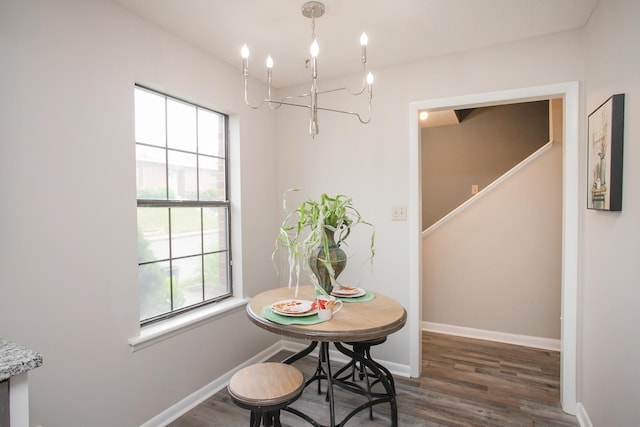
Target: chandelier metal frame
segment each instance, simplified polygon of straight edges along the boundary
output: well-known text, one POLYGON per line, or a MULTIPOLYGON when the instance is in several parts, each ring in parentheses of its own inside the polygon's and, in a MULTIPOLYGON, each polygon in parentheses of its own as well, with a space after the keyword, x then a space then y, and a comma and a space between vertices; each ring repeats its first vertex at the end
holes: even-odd
POLYGON ((316 40, 315 29, 316 20, 324 15, 326 10, 324 4, 318 1, 309 1, 303 4, 301 12, 304 17, 311 19, 311 35, 312 43, 310 49, 311 59, 307 61, 311 64, 311 87, 309 92, 298 95, 289 96, 276 100, 272 98, 272 79, 273 59, 269 55, 266 62, 267 68, 267 97, 256 104, 250 103, 248 97, 248 79, 249 75, 248 66, 249 49, 245 43, 241 50, 243 60, 244 92, 244 100, 246 105, 253 109, 258 109, 265 105, 272 109, 277 109, 284 105, 310 109, 309 134, 313 137, 319 133, 318 120, 317 115, 318 111, 327 111, 355 116, 363 124, 369 124, 372 118, 372 96, 373 74, 367 72, 367 56, 366 49, 368 41, 367 35, 363 32, 360 38, 361 50, 361 60, 363 73, 362 86, 354 91, 347 87, 340 87, 323 91, 318 90, 318 72, 317 59, 319 48, 316 40), (358 96, 366 92, 368 100, 368 116, 364 117, 357 112, 317 106, 319 95, 343 91, 353 96, 358 96), (309 98, 309 103, 305 104, 294 102, 297 98, 309 98))

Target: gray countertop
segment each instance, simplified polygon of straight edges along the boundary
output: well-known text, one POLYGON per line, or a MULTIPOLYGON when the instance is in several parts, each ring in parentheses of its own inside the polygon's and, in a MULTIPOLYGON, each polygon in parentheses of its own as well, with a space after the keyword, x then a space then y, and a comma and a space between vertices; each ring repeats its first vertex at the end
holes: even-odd
POLYGON ((38 353, 9 341, 0 338, 0 382, 12 377, 23 373, 42 365, 43 361, 43 357, 38 353))

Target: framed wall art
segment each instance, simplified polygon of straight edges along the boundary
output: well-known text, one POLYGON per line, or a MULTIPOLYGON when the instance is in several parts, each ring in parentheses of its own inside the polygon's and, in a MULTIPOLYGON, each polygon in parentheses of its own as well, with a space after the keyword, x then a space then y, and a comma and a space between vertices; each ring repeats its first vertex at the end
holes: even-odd
POLYGON ((624 94, 617 94, 612 96, 592 112, 588 117, 588 181, 587 208, 597 210, 620 211, 622 207, 622 180, 623 158, 624 108, 624 94))

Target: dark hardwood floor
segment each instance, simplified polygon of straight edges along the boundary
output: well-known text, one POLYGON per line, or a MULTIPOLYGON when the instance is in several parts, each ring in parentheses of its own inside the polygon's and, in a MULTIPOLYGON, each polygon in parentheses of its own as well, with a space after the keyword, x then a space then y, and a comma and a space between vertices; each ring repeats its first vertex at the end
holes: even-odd
MULTIPOLYGON (((559 388, 560 354, 556 352, 432 333, 423 332, 423 356, 421 377, 416 379, 396 377, 399 427, 425 426, 578 426, 576 418, 566 414, 559 407, 559 388)), ((172 423, 171 427, 233 427, 249 426, 249 413, 233 404, 224 389, 172 423)), ((293 406, 317 419, 324 424, 328 424, 328 406, 323 395, 318 395, 315 384, 308 387, 293 406)), ((347 422, 346 427, 368 426, 366 427, 389 426, 389 404, 374 406, 374 419, 370 420, 366 410, 347 422)), ((363 402, 363 398, 336 388, 336 411, 338 421, 352 408, 363 402)), ((310 356, 294 364, 309 377, 315 371, 316 359, 310 356)), ((283 427, 296 427, 308 425, 290 414, 282 413, 283 427)), ((283 360, 289 353, 283 352, 275 356, 272 360, 283 360)), ((375 346, 371 352, 375 359, 375 346)), ((339 369, 334 363, 333 370, 339 369)))

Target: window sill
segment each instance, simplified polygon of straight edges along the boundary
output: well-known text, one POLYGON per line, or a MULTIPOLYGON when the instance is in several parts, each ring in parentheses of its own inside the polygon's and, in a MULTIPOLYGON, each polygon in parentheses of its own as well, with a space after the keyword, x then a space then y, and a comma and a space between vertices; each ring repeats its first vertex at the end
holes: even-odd
POLYGON ((232 297, 206 307, 188 312, 178 316, 147 326, 141 328, 139 336, 131 338, 128 340, 132 353, 144 348, 155 344, 209 322, 217 318, 245 307, 250 298, 238 298, 232 297))

